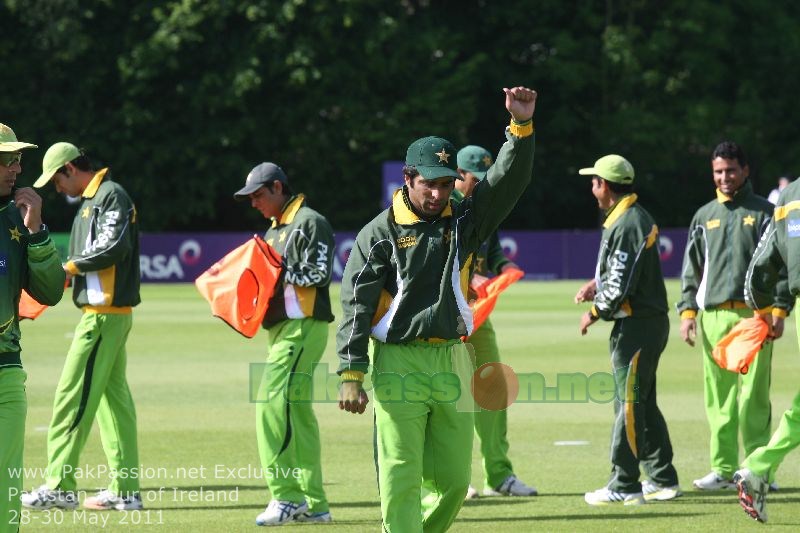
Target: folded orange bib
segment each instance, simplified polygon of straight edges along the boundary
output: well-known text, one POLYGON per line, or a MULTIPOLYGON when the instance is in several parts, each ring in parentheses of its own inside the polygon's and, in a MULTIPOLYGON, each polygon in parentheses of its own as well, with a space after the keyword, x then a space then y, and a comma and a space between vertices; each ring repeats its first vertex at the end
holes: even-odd
POLYGON ((504 290, 524 276, 523 270, 509 268, 501 274, 487 281, 480 286, 473 288, 478 295, 478 298, 472 306, 473 316, 473 331, 476 331, 486 320, 494 308, 498 297, 504 290))
POLYGON ((768 324, 760 318, 755 316, 740 321, 720 340, 712 352, 713 358, 720 367, 727 370, 743 374, 747 373, 751 364, 767 337, 769 330, 768 324))

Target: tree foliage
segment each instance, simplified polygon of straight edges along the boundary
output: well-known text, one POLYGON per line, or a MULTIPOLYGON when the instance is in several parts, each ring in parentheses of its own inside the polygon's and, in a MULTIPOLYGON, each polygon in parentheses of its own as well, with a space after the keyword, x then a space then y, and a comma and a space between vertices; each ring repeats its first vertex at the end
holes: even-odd
MULTIPOLYGON (((588 184, 576 171, 606 153, 622 153, 634 163, 640 194, 662 226, 686 226, 694 210, 713 195, 708 154, 723 137, 737 140, 749 154, 756 189, 766 195, 780 174, 796 174, 800 161, 793 124, 798 76, 792 60, 800 55, 799 5, 771 0, 736 0, 723 6, 707 0, 571 2, 554 0, 478 1, 258 0, 161 0, 120 2, 115 0, 3 0, 0 8, 5 30, 0 55, 6 76, 0 107, 0 120, 41 147, 25 155, 22 184, 38 176, 43 151, 53 142, 69 139, 109 166, 137 202, 145 230, 237 230, 262 224, 255 212, 231 199, 251 167, 267 159, 282 164, 294 185, 339 229, 358 229, 379 210, 381 162, 404 158, 406 146, 417 137, 434 134, 449 138, 457 145, 480 144, 495 152, 503 141, 502 129, 507 120, 501 87, 524 84, 539 90, 534 181, 504 227, 527 229, 593 227, 598 221, 588 184)), ((50 187, 44 191, 46 216, 52 228, 67 229, 72 215, 50 187)))

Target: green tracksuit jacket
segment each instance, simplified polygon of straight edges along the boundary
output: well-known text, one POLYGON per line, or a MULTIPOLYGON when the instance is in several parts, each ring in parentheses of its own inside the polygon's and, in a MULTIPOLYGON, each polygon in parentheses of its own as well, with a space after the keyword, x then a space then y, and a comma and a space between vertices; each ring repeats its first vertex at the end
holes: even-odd
POLYGON ((534 148, 534 135, 526 131, 519 137, 507 130, 507 139, 485 179, 476 186, 471 197, 461 202, 450 202, 438 218, 429 222, 419 218, 410 207, 405 188, 396 191, 392 206, 377 216, 359 232, 344 271, 341 292, 344 315, 337 334, 337 349, 340 359, 340 373, 346 370, 366 372, 369 365, 367 350, 370 335, 387 344, 405 343, 419 338, 454 339, 473 333, 472 316, 467 297, 468 284, 475 253, 483 242, 488 239, 511 210, 531 179, 534 148))
MULTIPOLYGON (((769 223, 773 213, 773 205, 753 192, 751 182, 747 181, 731 199, 718 191, 716 198, 699 209, 691 222, 681 275, 682 287, 682 298, 677 307, 682 318, 693 318, 698 309, 711 309, 727 301, 744 302, 744 283, 748 266, 761 236, 769 223)), ((783 310, 791 308, 785 284, 778 288, 771 304, 783 310)))
POLYGON ((764 313, 773 305, 778 305, 775 301, 775 287, 783 283, 787 286, 783 293, 789 292, 792 299, 800 296, 800 180, 796 180, 784 189, 775 207, 774 216, 759 242, 748 267, 744 287, 744 294, 747 305, 764 313))
POLYGON ((25 226, 18 209, 9 197, 0 198, 0 268, 0 368, 13 366, 21 368, 20 355, 20 333, 18 311, 20 295, 23 288, 40 303, 48 305, 56 305, 63 295, 65 277, 57 251, 46 229, 31 235, 25 226))
POLYGON ((135 306, 140 303, 140 282, 138 220, 136 208, 124 188, 108 178, 108 168, 103 168, 97 172, 82 195, 82 201, 73 221, 70 239, 69 256, 65 268, 73 277, 73 301, 77 307, 88 307, 102 312, 107 308, 122 308, 135 306))
POLYGON ((660 262, 658 245, 658 228, 649 213, 637 203, 637 194, 623 196, 609 211, 606 217, 596 270, 597 291, 591 311, 593 316, 608 320, 629 317, 650 317, 667 313, 668 308, 666 294, 660 262))
POLYGON ((283 269, 263 322, 265 328, 287 319, 296 319, 310 317, 327 322, 333 321, 329 292, 335 246, 333 230, 326 218, 306 205, 304 196, 300 194, 291 198, 283 208, 280 219, 273 219, 272 225, 265 235, 265 241, 273 247, 283 258, 283 269))
MULTIPOLYGON (((475 259, 473 263, 473 273, 483 276, 487 276, 491 274, 498 275, 501 271, 503 266, 512 262, 504 255, 497 230, 480 246, 475 255, 475 259)), ((451 198, 457 202, 463 201, 465 196, 459 191, 454 189, 451 198)))

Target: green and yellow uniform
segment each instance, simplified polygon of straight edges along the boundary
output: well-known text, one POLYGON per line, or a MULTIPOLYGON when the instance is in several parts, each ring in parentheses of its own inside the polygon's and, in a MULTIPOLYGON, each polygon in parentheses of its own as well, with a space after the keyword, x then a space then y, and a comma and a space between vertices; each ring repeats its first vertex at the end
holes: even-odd
POLYGON ((677 473, 672 463, 673 453, 667 425, 657 404, 656 373, 661 355, 667 344, 669 329, 667 297, 660 262, 658 244, 658 228, 649 213, 637 203, 637 195, 629 194, 620 198, 606 213, 596 271, 597 288, 591 312, 593 316, 614 323, 610 339, 611 359, 617 391, 614 407, 615 415, 611 446, 612 473, 607 488, 620 493, 641 493, 640 465, 651 480, 659 486, 669 487, 678 485, 677 473))
MULTIPOLYGON (((396 191, 392 205, 360 230, 344 271, 342 286, 343 318, 336 336, 342 379, 359 379, 369 369, 368 341, 373 338, 373 382, 375 394, 376 454, 384 531, 445 531, 457 517, 469 484, 473 431, 472 402, 463 410, 459 398, 469 399, 462 384, 471 377, 473 363, 459 338, 473 333, 472 315, 468 302, 469 275, 478 249, 508 214, 531 179, 534 148, 533 123, 511 123, 506 141, 486 178, 476 186, 472 196, 459 203, 450 201, 438 217, 426 221, 413 212, 406 188, 396 191), (430 495, 421 501, 422 485, 430 495)), ((435 154, 449 165, 451 176, 455 174, 455 151, 450 143, 438 138, 420 139, 442 149, 435 154)))
MULTIPOLYGON (((513 466, 508 456, 509 444, 507 438, 507 410, 489 410, 481 409, 474 414, 475 432, 479 438, 484 474, 484 487, 495 489, 514 473, 513 466)), ((503 252, 497 231, 495 231, 487 241, 482 244, 476 253, 475 258, 473 275, 487 276, 500 274, 504 266, 512 263, 503 252)), ((500 357, 496 334, 490 319, 488 317, 485 322, 467 338, 467 342, 473 346, 476 362, 476 369, 485 364, 500 361, 500 357)), ((451 195, 455 201, 462 201, 464 197, 457 189, 451 195)))
MULTIPOLYGON (((768 441, 771 429, 771 409, 769 387, 773 344, 766 342, 745 376, 719 368, 712 356, 713 348, 741 318, 752 315, 744 300, 744 285, 747 269, 760 238, 772 215, 773 204, 753 193, 751 183, 747 181, 731 198, 718 190, 716 198, 699 209, 692 219, 682 269, 682 299, 677 306, 682 319, 695 317, 700 309, 704 310, 699 318, 703 357, 705 407, 711 433, 710 444, 711 469, 723 478, 730 480, 739 463, 738 435, 740 430, 746 456, 768 441)), ((775 315, 785 317, 789 306, 788 298, 779 296, 772 301, 775 315)))
POLYGON ((19 528, 20 497, 23 481, 21 471, 23 464, 23 453, 27 407, 25 388, 26 374, 22 367, 18 307, 21 292, 24 288, 40 303, 54 305, 59 302, 63 294, 65 277, 57 251, 46 228, 31 235, 23 222, 18 209, 10 197, 2 197, 0 201, 0 279, 0 496, 0 533, 15 532, 19 528))
POLYGON ((139 492, 139 465, 136 410, 126 377, 127 355, 125 344, 132 325, 132 310, 140 301, 138 218, 135 206, 122 186, 109 179, 108 168, 96 172, 84 191, 72 226, 68 259, 63 268, 73 276, 73 301, 83 312, 75 331, 55 394, 53 413, 48 432, 48 463, 46 484, 48 488, 75 492, 77 484, 78 461, 96 416, 111 475, 108 490, 120 496, 139 492))
POLYGON ((274 218, 264 238, 283 257, 283 268, 263 324, 268 333, 268 354, 262 381, 263 392, 257 405, 256 421, 258 449, 264 472, 290 472, 299 467, 301 474, 299 478, 289 475, 264 475, 273 499, 298 503, 307 500, 310 514, 323 513, 329 510, 323 486, 319 427, 312 408, 311 395, 311 380, 298 377, 312 375, 314 366, 320 361, 327 343, 328 323, 334 320, 330 305, 329 288, 335 244, 332 228, 324 217, 306 205, 303 194, 288 199, 279 218, 274 218))
MULTIPOLYGON (((769 315, 773 309, 775 290, 783 283, 787 284, 790 295, 795 301, 800 294, 800 181, 795 181, 784 189, 775 208, 774 218, 767 228, 751 260, 745 281, 745 297, 748 305, 763 315, 769 315)), ((742 464, 755 473, 768 479, 774 479, 775 472, 787 454, 800 444, 800 392, 795 397, 791 407, 782 416, 776 430, 768 442, 750 452, 742 464)), ((796 317, 799 343, 800 341, 800 314, 796 317)), ((784 294, 783 290, 779 288, 777 293, 784 294)))

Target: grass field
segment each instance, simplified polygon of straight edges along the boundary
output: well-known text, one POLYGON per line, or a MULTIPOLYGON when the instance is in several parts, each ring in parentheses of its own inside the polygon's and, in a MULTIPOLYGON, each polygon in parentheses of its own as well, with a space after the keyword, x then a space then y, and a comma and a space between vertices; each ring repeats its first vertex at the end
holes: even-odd
MULTIPOLYGON (((191 285, 144 285, 142 305, 138 307, 128 347, 128 376, 137 406, 141 463, 146 469, 142 482, 147 513, 54 512, 36 515, 22 531, 85 531, 94 529, 181 532, 227 532, 255 530, 254 519, 269 499, 262 480, 239 474, 259 468, 254 430, 254 405, 248 401, 248 365, 264 361, 265 333, 249 341, 209 315, 208 306, 191 285)), ((677 501, 650 504, 639 508, 593 508, 583 503, 583 493, 604 486, 610 466, 608 454, 613 405, 592 403, 526 403, 513 405, 509 410, 511 455, 518 476, 539 488, 540 496, 528 499, 484 498, 466 503, 452 531, 526 532, 531 531, 609 531, 754 530, 762 528, 742 513, 733 492, 701 493, 690 491, 691 480, 708 473, 708 432, 703 408, 701 354, 680 341, 674 312, 670 342, 663 356, 658 376, 659 402, 669 425, 684 496, 677 501), (589 445, 557 446, 556 441, 588 441, 589 445)), ((493 315, 504 361, 518 372, 540 372, 551 386, 557 373, 608 372, 608 324, 596 324, 583 339, 578 332, 579 308, 570 302, 579 282, 529 282, 517 284, 502 297, 493 315)), ((344 414, 331 402, 316 405, 322 435, 325 485, 335 523, 328 525, 291 525, 292 530, 377 531, 380 527, 380 512, 372 456, 372 416, 344 414)), ((25 465, 30 468, 46 467, 46 429, 51 415, 54 390, 79 313, 67 298, 36 321, 23 323, 23 359, 28 375, 28 413, 25 465)), ((790 455, 777 474, 781 491, 769 496, 769 529, 800 531, 800 451, 790 455)), ((775 351, 772 389, 774 426, 800 385, 800 364, 793 320, 775 351)), ((94 469, 105 462, 96 427, 82 456, 81 465, 94 469)), ((92 491, 106 484, 104 476, 98 476, 81 482, 81 490, 92 491)), ((336 368, 333 327, 323 361, 336 368)), ((472 483, 482 489, 479 458, 474 453, 472 483)), ((677 300, 677 283, 669 282, 670 302, 677 300)), ((25 488, 40 484, 42 478, 27 478, 25 488)), ((333 288, 333 299, 338 302, 338 286, 333 288)))

